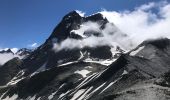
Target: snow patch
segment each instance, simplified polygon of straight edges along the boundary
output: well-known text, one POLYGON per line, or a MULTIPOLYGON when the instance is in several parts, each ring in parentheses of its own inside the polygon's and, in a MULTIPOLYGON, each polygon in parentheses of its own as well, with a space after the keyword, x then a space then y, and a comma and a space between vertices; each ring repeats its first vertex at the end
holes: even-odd
POLYGON ((80 90, 74 94, 74 96, 69 100, 77 100, 78 97, 82 95, 85 91, 87 89, 82 89, 80 90))
POLYGON ((55 96, 55 94, 66 84, 62 84, 58 89, 58 90, 51 94, 48 98, 50 100, 55 96))
POLYGON ((94 68, 91 66, 87 66, 84 68, 89 69, 94 68))
POLYGON ((106 90, 111 86, 121 79, 123 77, 121 77, 112 82, 105 88, 98 94, 100 94, 106 90))
POLYGON ((145 46, 141 46, 143 47, 140 47, 131 52, 130 55, 134 56, 135 55, 140 51, 143 49, 144 49, 145 46))
POLYGON ((57 67, 60 67, 68 65, 75 63, 79 62, 78 61, 74 61, 72 62, 68 62, 60 65, 57 67))
POLYGON ((82 52, 80 50, 80 58, 77 60, 81 60, 84 56, 82 52))
POLYGON ((36 95, 35 95, 28 100, 35 100, 36 99, 36 95))
POLYGON ((97 91, 101 88, 106 84, 106 82, 102 84, 100 86, 94 90, 89 94, 84 98, 87 99, 91 96, 97 91))
POLYGON ((11 85, 15 85, 16 84, 20 81, 26 77, 23 77, 23 76, 25 72, 22 70, 11 80, 11 81, 6 84, 7 86, 11 85))
POLYGON ((98 63, 102 65, 106 65, 107 66, 113 63, 116 59, 112 59, 100 60, 96 61, 98 60, 94 60, 90 58, 88 58, 83 61, 85 62, 89 62, 98 63))
POLYGON ((18 96, 19 95, 15 94, 14 95, 10 97, 8 96, 4 99, 1 100, 17 100, 18 96))
POLYGON ((79 10, 76 10, 77 13, 82 17, 84 17, 85 14, 86 13, 79 10))
POLYGON ((123 75, 128 74, 128 73, 125 69, 122 74, 123 75))
MULTIPOLYGON (((65 93, 62 93, 59 97, 58 99, 60 100, 60 98, 64 97, 66 95, 70 92, 70 90, 65 93)), ((61 100, 62 100, 62 99, 61 98, 61 100)))
POLYGON ((81 75, 84 77, 87 77, 87 73, 88 74, 92 71, 84 70, 80 70, 73 72, 81 75))
POLYGON ((82 96, 81 94, 81 98, 80 96, 77 100, 84 100, 85 97, 93 87, 90 87, 85 93, 84 92, 82 96))
POLYGON ((77 90, 88 83, 90 81, 95 78, 98 74, 94 73, 93 74, 85 78, 75 89, 77 90))
POLYGON ((41 97, 40 97, 36 100, 41 100, 41 97))
POLYGON ((57 91, 53 93, 47 98, 50 100, 52 99, 57 92, 57 91))
MULTIPOLYGON (((23 77, 19 79, 14 80, 16 79, 12 79, 8 84, 7 82, 7 86, 11 85, 15 85, 16 84, 20 81, 24 79, 24 77, 23 77)), ((14 78, 16 78, 15 76, 14 78)))

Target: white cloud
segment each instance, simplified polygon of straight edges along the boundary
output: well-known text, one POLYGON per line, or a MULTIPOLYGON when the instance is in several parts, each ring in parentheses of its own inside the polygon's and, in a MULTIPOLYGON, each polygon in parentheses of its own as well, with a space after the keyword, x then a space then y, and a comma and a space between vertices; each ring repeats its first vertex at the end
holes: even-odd
POLYGON ((137 43, 138 44, 147 39, 153 39, 161 37, 166 37, 170 38, 170 27, 169 29, 170 23, 170 4, 164 1, 161 2, 145 4, 139 7, 138 7, 133 11, 125 11, 121 12, 111 11, 103 11, 101 12, 109 21, 114 23, 118 28, 129 36, 129 39, 133 41, 133 43, 137 43))
POLYGON ((68 38, 60 43, 61 44, 55 43, 54 42, 54 47, 52 48, 56 51, 59 51, 63 49, 71 49, 75 48, 92 47, 101 46, 105 45, 109 45, 115 47, 113 46, 120 44, 118 45, 122 45, 122 44, 124 40, 123 39, 121 40, 117 40, 121 37, 122 39, 124 36, 124 34, 115 26, 111 23, 106 24, 106 27, 103 29, 99 28, 102 26, 99 23, 95 22, 94 22, 88 21, 90 22, 86 22, 81 25, 80 29, 71 31, 72 32, 81 36, 84 37, 82 40, 80 40, 68 38), (86 31, 98 32, 96 33, 101 33, 101 36, 97 37, 93 35, 92 36, 84 35, 84 32, 88 32, 86 31))
POLYGON ((38 43, 32 43, 34 44, 29 44, 28 47, 33 48, 34 48, 38 47, 38 43))
POLYGON ((72 30, 71 32, 75 32, 74 33, 79 35, 83 37, 86 37, 84 34, 85 31, 93 31, 93 30, 97 32, 98 32, 102 31, 100 29, 100 25, 99 24, 95 22, 89 22, 91 21, 87 22, 86 22, 81 25, 80 24, 80 29, 76 30, 72 30))
POLYGON ((14 58, 15 56, 11 53, 3 53, 5 54, 0 54, 0 65, 2 65, 8 61, 14 58))
POLYGON ((150 3, 142 5, 141 6, 136 8, 136 10, 144 10, 142 11, 146 10, 145 11, 153 8, 157 5, 156 4, 155 2, 150 2, 150 3))
POLYGON ((10 48, 0 48, 0 51, 6 50, 5 51, 9 49, 10 48))
MULTIPOLYGON (((11 48, 11 50, 12 52, 9 52, 9 53, 3 53, 2 54, 0 53, 0 65, 2 65, 5 64, 8 61, 16 57, 19 57, 21 59, 21 57, 17 55, 15 55, 16 52, 18 51, 18 48, 11 48), (12 53, 12 52, 14 52, 12 53), (14 53, 14 54, 13 53, 14 53)), ((4 48, 4 49, 0 48, 0 51, 3 51, 3 50, 7 51, 9 48, 4 48)))

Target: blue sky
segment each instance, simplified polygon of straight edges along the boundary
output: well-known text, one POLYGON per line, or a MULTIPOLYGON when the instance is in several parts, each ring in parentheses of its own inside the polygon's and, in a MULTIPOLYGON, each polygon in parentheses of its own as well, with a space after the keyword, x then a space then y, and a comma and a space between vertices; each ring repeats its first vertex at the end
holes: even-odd
POLYGON ((28 47, 29 45, 37 43, 39 45, 43 43, 48 37, 51 33, 54 28, 61 20, 64 15, 73 10, 80 10, 86 13, 86 15, 89 15, 96 12, 101 11, 101 9, 107 9, 105 10, 115 11, 132 10, 136 7, 149 2, 160 1, 158 0, 59 0, 8 0, 0 0, 0 48, 7 48, 5 47, 11 48, 15 47, 19 48, 28 47))

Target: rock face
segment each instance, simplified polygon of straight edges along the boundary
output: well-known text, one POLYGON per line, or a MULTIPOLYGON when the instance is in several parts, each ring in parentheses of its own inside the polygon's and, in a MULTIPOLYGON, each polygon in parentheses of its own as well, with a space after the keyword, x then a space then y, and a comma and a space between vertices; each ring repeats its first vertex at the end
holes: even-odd
POLYGON ((9 61, 1 67, 0 68, 0 74, 1 78, 0 82, 0 86, 6 85, 16 74, 17 76, 17 74, 21 68, 20 67, 22 66, 22 62, 19 58, 15 58, 9 61))
MULTIPOLYGON (((54 30, 50 37, 39 47, 31 53, 26 58, 21 60, 16 58, 12 59, 1 67, 0 68, 0 99, 11 100, 80 100, 166 100, 170 99, 170 73, 170 40, 166 38, 145 41, 131 51, 125 53, 118 45, 111 46, 106 44, 93 47, 89 46, 80 47, 76 47, 71 49, 54 50, 54 44, 60 44, 64 41, 68 39, 81 40, 92 37, 98 38, 103 37, 103 33, 100 32, 102 31, 92 30, 85 31, 81 34, 77 34, 76 30, 80 29, 84 23, 88 22, 92 22, 99 23, 100 30, 103 30, 109 23, 107 19, 103 18, 102 14, 95 14, 91 16, 85 17, 80 16, 75 10, 64 16, 64 18, 54 30)), ((127 36, 120 32, 120 36, 127 36)), ((117 26, 112 25, 113 29, 117 26)), ((114 32, 109 34, 115 34, 114 32)), ((74 42, 70 43, 74 45, 74 42)), ((27 50, 25 50, 27 54, 27 50)))

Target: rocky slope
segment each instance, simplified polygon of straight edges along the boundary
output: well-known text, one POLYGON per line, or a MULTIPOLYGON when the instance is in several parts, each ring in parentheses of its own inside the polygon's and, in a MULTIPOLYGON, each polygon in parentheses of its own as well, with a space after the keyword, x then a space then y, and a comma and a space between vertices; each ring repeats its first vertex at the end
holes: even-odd
POLYGON ((3 77, 0 81, 0 99, 9 100, 166 100, 170 99, 170 87, 169 89, 170 79, 169 73, 170 67, 170 40, 166 38, 145 41, 131 51, 125 53, 122 47, 117 44, 111 45, 104 41, 101 42, 97 41, 106 36, 126 37, 126 35, 119 30, 115 25, 111 23, 105 18, 100 13, 85 17, 79 15, 76 11, 72 11, 64 17, 54 30, 50 37, 46 41, 23 60, 16 59, 16 58, 9 61, 0 68, 0 77, 3 77), (98 42, 93 45, 85 44, 92 39, 98 42), (106 31, 109 25, 109 30, 106 31))

